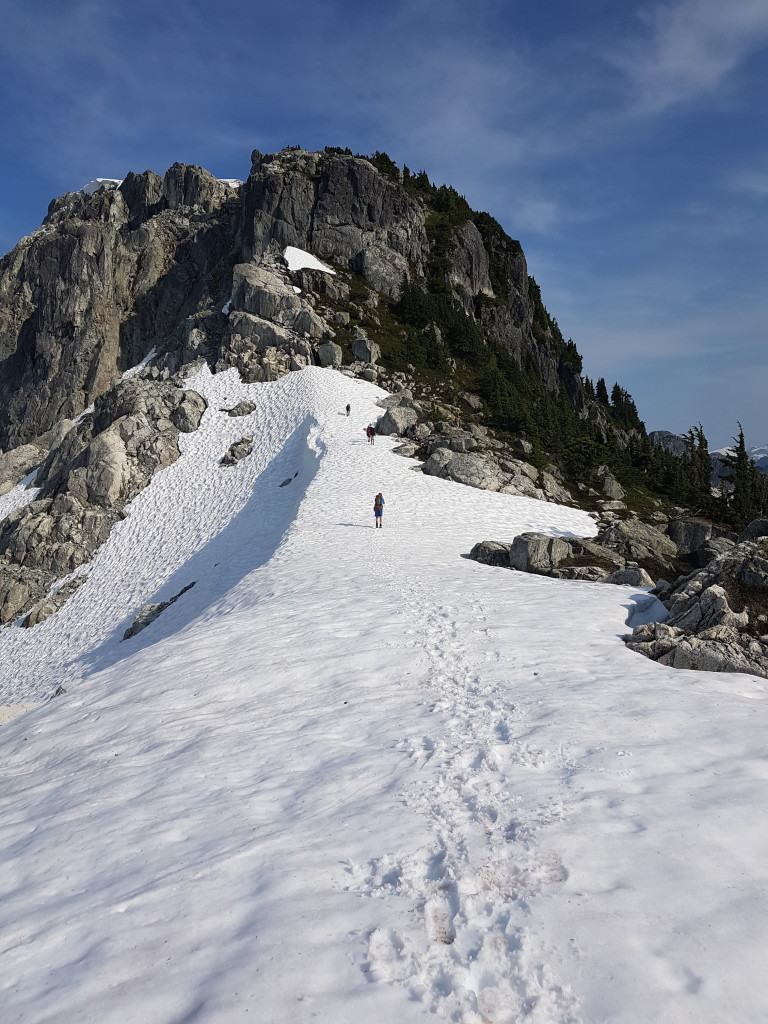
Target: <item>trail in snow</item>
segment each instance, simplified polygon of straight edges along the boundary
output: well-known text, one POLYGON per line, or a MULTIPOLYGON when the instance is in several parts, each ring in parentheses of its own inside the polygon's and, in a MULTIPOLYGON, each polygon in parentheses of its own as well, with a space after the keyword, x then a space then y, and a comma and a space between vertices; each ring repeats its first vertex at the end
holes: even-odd
POLYGON ((234 371, 189 381, 210 402, 199 431, 182 439, 182 458, 153 479, 85 571, 88 579, 58 614, 34 629, 0 632, 0 692, 6 702, 46 698, 63 682, 68 693, 0 729, 0 930, 3 1024, 95 1019, 101 1024, 227 1023, 255 1016, 273 1023, 452 1020, 474 1024, 714 1023, 768 1017, 760 971, 768 920, 764 880, 765 684, 751 677, 676 672, 633 655, 618 638, 646 595, 628 588, 555 581, 480 565, 461 556, 483 537, 507 540, 524 530, 588 533, 592 521, 579 510, 465 488, 412 471, 415 463, 392 455, 388 438, 367 446, 362 429, 378 414, 376 386, 315 367, 268 385, 241 385, 234 371), (197 583, 136 638, 120 640, 141 605, 171 598, 193 578, 197 583), (231 469, 219 466, 220 455, 242 434, 254 435, 254 453, 231 469), (372 496, 381 489, 387 501, 383 531, 373 531, 372 496), (224 412, 242 398, 258 403, 251 416, 233 420, 224 412))

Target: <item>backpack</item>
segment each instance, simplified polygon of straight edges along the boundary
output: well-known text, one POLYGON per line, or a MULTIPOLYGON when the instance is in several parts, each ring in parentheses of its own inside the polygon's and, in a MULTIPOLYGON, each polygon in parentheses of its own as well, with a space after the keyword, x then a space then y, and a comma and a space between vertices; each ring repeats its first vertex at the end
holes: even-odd
POLYGON ((383 504, 383 498, 380 496, 376 496, 374 504, 374 511, 381 511, 383 504))

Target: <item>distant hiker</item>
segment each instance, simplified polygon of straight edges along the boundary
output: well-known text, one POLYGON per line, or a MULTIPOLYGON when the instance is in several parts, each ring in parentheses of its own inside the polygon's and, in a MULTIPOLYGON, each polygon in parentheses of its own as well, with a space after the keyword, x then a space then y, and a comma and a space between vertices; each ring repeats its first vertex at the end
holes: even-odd
POLYGON ((349 403, 346 406, 346 415, 348 416, 350 415, 351 407, 349 403))
POLYGON ((375 496, 374 505, 375 527, 378 528, 382 528, 383 509, 385 502, 382 493, 380 492, 375 496))
POLYGON ((374 444, 375 440, 375 433, 376 435, 375 427, 371 424, 369 424, 366 429, 366 435, 370 444, 374 444))
POLYGON ((461 427, 461 414, 458 410, 455 414, 455 425, 458 429, 459 428, 461 427))

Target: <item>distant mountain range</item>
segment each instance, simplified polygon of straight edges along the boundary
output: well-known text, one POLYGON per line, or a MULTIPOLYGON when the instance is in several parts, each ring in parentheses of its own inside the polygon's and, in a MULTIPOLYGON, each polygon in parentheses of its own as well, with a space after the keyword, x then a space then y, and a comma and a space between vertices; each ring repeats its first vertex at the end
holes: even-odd
MULTIPOLYGON (((685 438, 667 431, 653 431, 649 433, 649 437, 653 443, 676 455, 684 455, 686 450, 685 438)), ((725 473, 725 457, 732 449, 727 446, 710 452, 712 467, 712 487, 717 485, 725 473)), ((768 475, 768 444, 748 449, 748 454, 762 472, 768 475)))

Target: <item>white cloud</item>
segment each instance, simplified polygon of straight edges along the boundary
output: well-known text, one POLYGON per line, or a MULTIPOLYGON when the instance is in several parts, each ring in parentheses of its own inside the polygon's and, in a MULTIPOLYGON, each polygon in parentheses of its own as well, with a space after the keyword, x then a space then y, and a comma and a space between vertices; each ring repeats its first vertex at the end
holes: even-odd
POLYGON ((735 173, 732 177, 730 182, 732 190, 760 198, 768 197, 768 169, 755 168, 753 169, 746 169, 735 173))
POLYGON ((768 41, 768 3, 763 0, 679 0, 673 3, 658 3, 642 13, 645 30, 641 39, 636 39, 609 60, 626 75, 632 93, 632 107, 636 112, 653 113, 717 90, 745 58, 765 46, 768 41))

